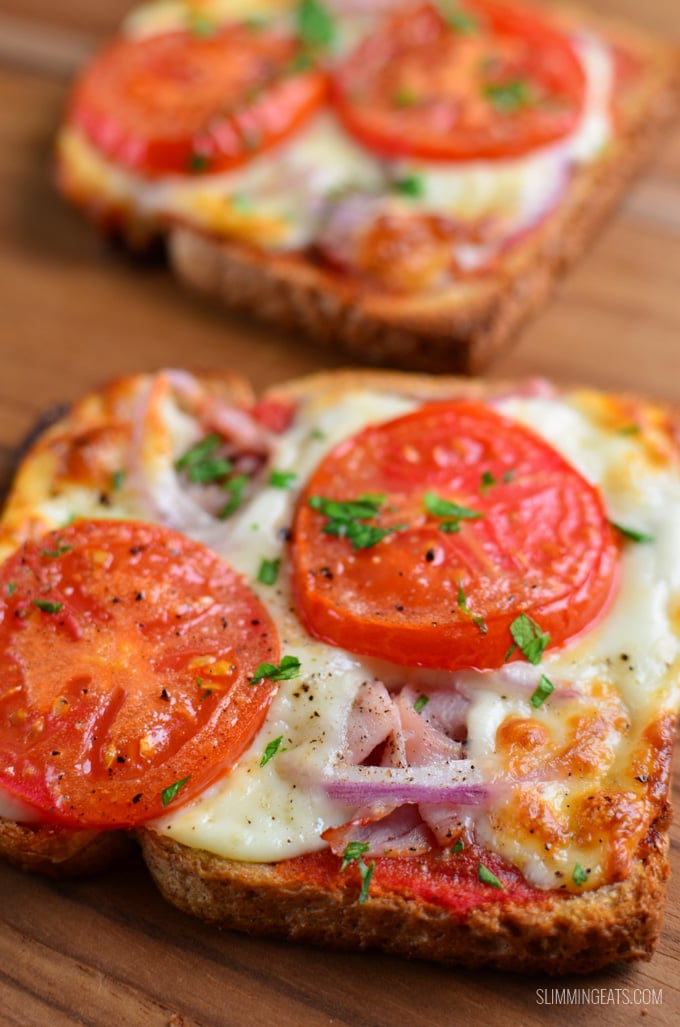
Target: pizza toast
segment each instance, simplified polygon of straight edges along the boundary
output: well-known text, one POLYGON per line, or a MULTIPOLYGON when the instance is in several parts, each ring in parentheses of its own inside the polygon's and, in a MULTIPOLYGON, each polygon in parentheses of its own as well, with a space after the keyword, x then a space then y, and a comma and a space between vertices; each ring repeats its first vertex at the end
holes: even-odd
MULTIPOLYGON (((179 277, 200 291, 292 331, 302 330, 320 344, 343 348, 360 361, 427 370, 478 371, 513 338, 521 324, 542 306, 560 273, 574 262, 651 153, 676 112, 680 73, 679 49, 599 13, 497 0, 428 4, 400 0, 382 4, 255 1, 235 7, 215 2, 145 5, 126 22, 117 42, 92 63, 77 85, 57 146, 59 185, 63 194, 107 232, 119 233, 136 249, 161 235, 179 277), (313 114, 293 114, 287 138, 270 141, 264 131, 229 158, 198 134, 180 162, 176 149, 159 149, 127 136, 101 97, 99 77, 111 76, 115 53, 130 58, 173 37, 173 60, 206 60, 205 48, 228 45, 250 11, 253 37, 238 44, 260 47, 268 29, 291 32, 303 48, 296 56, 313 114), (498 82, 472 70, 451 103, 471 103, 471 125, 448 129, 446 69, 469 53, 470 67, 505 67, 498 82), (562 80, 554 96, 543 95, 530 58, 510 61, 506 50, 531 44, 559 66, 562 80), (359 79, 365 92, 355 100, 347 80, 359 79), (428 62, 437 72, 426 87, 421 63, 428 62), (428 133, 438 117, 447 127, 433 140, 428 133), (328 94, 319 89, 317 74, 329 76, 328 94), (486 134, 481 139, 475 127, 481 117, 486 134), (407 39, 423 37, 412 52, 407 39)), ((290 87, 289 65, 279 86, 290 87)), ((156 81, 152 55, 146 73, 156 81)), ((263 89, 250 90, 258 103, 263 89)))
POLYGON ((377 947, 406 956, 532 972, 587 972, 609 963, 651 957, 661 925, 667 863, 668 791, 677 709, 677 587, 672 571, 678 489, 677 421, 672 411, 634 397, 553 388, 544 382, 499 383, 376 372, 337 372, 276 386, 258 400, 235 375, 196 376, 177 370, 129 377, 88 396, 41 436, 21 465, 0 526, 5 634, 2 647, 6 678, 19 660, 34 687, 16 703, 9 687, 3 696, 0 853, 25 869, 56 874, 89 872, 117 859, 134 835, 163 894, 181 909, 223 927, 340 947, 377 947), (162 648, 149 662, 155 701, 143 728, 114 732, 100 751, 87 742, 104 767, 88 787, 72 780, 74 754, 62 763, 64 711, 86 693, 128 680, 142 656, 135 643, 160 617, 162 648), (185 743, 177 764, 165 756, 157 778, 152 739, 160 715, 180 704, 200 723, 223 689, 230 691, 236 662, 244 663, 246 746, 234 760, 220 749, 217 781, 185 743), (234 602, 246 602, 252 627, 228 674, 212 640, 223 610, 197 648, 185 606, 203 560, 219 590, 224 560, 233 563, 244 579, 227 578, 234 602), (523 542, 525 592, 506 564, 499 596, 483 599, 463 561, 490 529, 498 534, 508 510, 526 510, 536 542, 523 542), (89 623, 67 590, 82 572, 82 549, 93 554, 91 596, 102 588, 114 612, 113 642, 130 653, 120 668, 100 664, 112 643, 101 624, 86 664, 76 655, 89 623), (7 770, 17 736, 43 746, 39 792, 30 773, 17 785, 7 770), (564 575, 564 545, 588 571, 556 617, 551 567, 564 575), (59 642, 71 655, 57 681, 39 684, 29 653, 44 667, 59 642), (443 485, 465 451, 474 484, 443 485), (409 480, 428 446, 436 461, 418 481, 414 508, 409 480), (432 597, 448 590, 446 623, 433 623, 432 597), (46 687, 51 712, 38 732, 33 707, 46 687), (281 646, 261 662, 265 617, 281 646), (195 660, 187 680, 174 676, 175 655, 195 660), (373 594, 366 568, 393 568, 373 594), (145 546, 153 551, 160 582, 139 563, 145 546), (423 621, 416 609, 420 577, 429 593, 423 621), (267 707, 262 723, 252 720, 255 697, 267 707), (379 625, 363 602, 379 595, 379 625), (350 592, 333 592, 341 566, 350 592), (487 417, 494 433, 479 456, 487 417), (137 760, 129 782, 118 768, 137 760), (114 558, 121 544, 130 555, 118 565, 114 558), (180 606, 170 589, 184 584, 180 606))

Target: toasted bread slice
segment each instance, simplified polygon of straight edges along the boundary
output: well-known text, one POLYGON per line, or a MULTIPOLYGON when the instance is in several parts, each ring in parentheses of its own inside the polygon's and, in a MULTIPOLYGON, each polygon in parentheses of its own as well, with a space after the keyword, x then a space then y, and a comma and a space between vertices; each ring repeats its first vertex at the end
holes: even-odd
POLYGON ((567 33, 591 35, 607 48, 615 69, 612 103, 615 107, 611 132, 604 147, 563 170, 567 180, 556 203, 498 254, 490 266, 440 286, 404 290, 322 260, 314 238, 302 247, 271 248, 253 228, 221 226, 199 203, 178 203, 143 203, 143 181, 104 161, 83 137, 67 126, 58 145, 58 179, 61 192, 105 230, 120 233, 136 249, 160 235, 167 240, 171 263, 184 281, 232 309, 246 310, 286 330, 302 330, 321 345, 344 349, 359 361, 415 369, 477 373, 515 336, 520 326, 544 304, 561 273, 578 259, 631 180, 649 159, 677 109, 680 78, 679 51, 644 33, 593 13, 559 8, 553 14, 567 33))
MULTIPOLYGON (((341 859, 314 839, 308 851, 278 858, 239 858, 206 849, 200 832, 204 814, 195 818, 196 846, 177 835, 173 817, 136 830, 146 861, 164 896, 183 910, 222 927, 342 948, 376 948, 411 957, 532 972, 587 972, 612 962, 650 958, 662 925, 664 883, 668 873, 669 771, 674 739, 672 666, 662 679, 636 678, 635 695, 645 693, 651 705, 629 710, 610 685, 600 695, 597 717, 580 718, 575 751, 578 801, 585 800, 575 845, 594 845, 593 823, 613 840, 594 869, 605 883, 579 891, 570 881, 573 851, 552 886, 530 880, 518 867, 512 834, 499 825, 504 841, 494 853, 487 842, 467 841, 462 852, 446 846, 405 858, 376 853, 374 877, 364 895, 357 865, 343 868, 341 859), (611 732, 621 734, 616 769, 601 776, 596 759, 610 760, 611 732), (481 864, 503 877, 503 889, 476 882, 481 864), (608 722, 607 701, 615 712, 608 722)), ((567 396, 540 382, 512 384, 378 372, 325 373, 274 387, 256 404, 247 384, 228 374, 195 378, 175 370, 163 374, 130 376, 86 398, 41 436, 22 462, 0 531, 3 553, 59 524, 65 510, 88 517, 154 518, 159 512, 148 505, 147 484, 154 481, 159 461, 168 467, 191 419, 198 421, 216 398, 240 414, 248 410, 293 412, 290 428, 279 426, 272 433, 306 440, 322 418, 343 435, 336 413, 389 396, 409 405, 455 397, 495 404, 536 404, 544 427, 552 404, 567 396), (127 482, 102 491, 114 468, 126 474, 127 482)), ((631 487, 628 458, 620 447, 633 446, 639 472, 651 467, 677 476, 677 419, 670 410, 630 397, 581 392, 571 394, 574 411, 606 438, 604 480, 613 492, 631 487)), ((18 822, 0 818, 0 854, 22 869, 59 876, 93 872, 122 857, 130 835, 18 822)), ((243 764, 244 773, 256 774, 271 727, 266 723, 243 764)), ((611 673, 625 691, 629 675, 638 673, 617 650, 611 673)), ((204 521, 184 525, 188 534, 204 531, 204 521)), ((576 646, 582 660, 588 651, 587 637, 576 646)), ((244 523, 252 534, 252 517, 245 508, 244 523)), ((545 828, 540 813, 534 813, 538 833, 545 828)), ((639 494, 639 511, 646 509, 646 498, 639 494)), ((579 665, 573 648, 565 658, 579 665)), ((231 528, 219 522, 223 540, 231 528)), ((635 494, 644 478, 636 471, 635 494)), ((283 702, 293 701, 282 687, 283 702)))

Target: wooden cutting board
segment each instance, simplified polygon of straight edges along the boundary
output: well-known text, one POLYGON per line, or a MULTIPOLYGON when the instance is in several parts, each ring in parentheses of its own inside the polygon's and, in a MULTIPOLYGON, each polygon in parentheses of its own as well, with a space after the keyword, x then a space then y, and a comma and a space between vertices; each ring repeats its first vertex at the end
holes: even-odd
MULTIPOLYGON (((171 909, 159 898, 137 857, 111 874, 91 880, 58 883, 23 875, 0 864, 0 1026, 93 1024, 98 1027, 184 1025, 243 1027, 305 1025, 448 1027, 457 1024, 677 1024, 680 1020, 680 825, 672 829, 672 869, 664 933, 652 962, 583 978, 551 979, 450 970, 375 954, 342 954, 217 932, 171 909)), ((0 485, 7 479, 17 443, 42 411, 118 374, 164 366, 237 367, 260 387, 296 375, 341 364, 343 358, 223 312, 183 292, 162 266, 141 268, 105 248, 55 194, 51 178, 51 144, 72 73, 98 39, 111 32, 128 5, 122 0, 0 0, 0 485)), ((676 131, 591 251, 515 347, 490 370, 500 377, 546 374, 561 383, 582 381, 606 388, 630 388, 680 404, 680 131, 676 131)), ((588 0, 593 9, 623 14, 680 39, 679 0, 588 0)), ((676 774, 675 807, 680 808, 680 779, 676 774)))

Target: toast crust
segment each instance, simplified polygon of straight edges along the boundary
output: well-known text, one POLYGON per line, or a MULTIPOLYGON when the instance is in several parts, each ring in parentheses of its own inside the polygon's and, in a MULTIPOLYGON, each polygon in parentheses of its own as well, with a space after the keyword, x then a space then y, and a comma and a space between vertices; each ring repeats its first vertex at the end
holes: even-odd
POLYGON ((123 201, 82 184, 66 153, 59 158, 58 181, 62 192, 106 232, 120 233, 133 249, 142 249, 154 238, 165 235, 170 261, 180 278, 191 287, 222 302, 228 308, 249 311, 282 329, 303 332, 323 346, 340 347, 361 362, 420 370, 476 373, 515 336, 521 326, 545 303, 559 276, 579 258, 592 236, 617 203, 630 181, 646 165, 664 130, 677 111, 680 88, 680 52, 614 20, 566 7, 550 11, 568 28, 593 28, 612 46, 639 61, 643 69, 637 82, 621 100, 615 135, 603 154, 575 170, 557 207, 521 241, 508 250, 492 273, 460 282, 445 291, 412 296, 376 291, 345 274, 328 269, 299 253, 277 254, 219 237, 193 225, 144 215, 123 201))
POLYGON ((368 896, 364 904, 337 879, 331 887, 288 877, 285 864, 236 863, 171 841, 150 828, 139 832, 144 859, 163 896, 178 908, 216 926, 259 935, 273 935, 330 948, 349 949, 379 948, 389 953, 475 968, 490 967, 516 972, 587 973, 611 963, 651 959, 661 929, 665 884, 668 874, 666 815, 654 824, 643 841, 633 873, 626 881, 573 897, 549 892, 540 903, 490 903, 474 910, 461 921, 436 904, 397 893, 368 896))
POLYGON ((65 878, 99 873, 123 860, 132 849, 133 842, 130 836, 122 832, 108 832, 68 829, 57 826, 19 824, 0 817, 0 857, 25 872, 33 872, 54 878, 65 878))

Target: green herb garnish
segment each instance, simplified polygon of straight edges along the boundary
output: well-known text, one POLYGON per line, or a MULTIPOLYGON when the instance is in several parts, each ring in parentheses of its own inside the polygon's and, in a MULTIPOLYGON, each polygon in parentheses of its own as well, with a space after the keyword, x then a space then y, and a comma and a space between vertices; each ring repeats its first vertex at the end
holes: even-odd
POLYGON ((232 471, 232 465, 230 461, 223 459, 206 459, 188 468, 187 473, 189 480, 195 483, 204 484, 216 482, 226 477, 232 471))
POLYGON ((45 549, 41 551, 41 555, 52 558, 57 558, 72 550, 71 546, 58 543, 53 550, 45 549))
POLYGON ((178 470, 184 470, 201 463, 210 457, 219 445, 221 441, 221 436, 216 433, 211 433, 192 446, 180 457, 175 462, 175 468, 178 470))
POLYGON ((486 491, 497 483, 495 478, 493 474, 489 471, 485 471, 481 476, 480 485, 480 490, 483 495, 486 491))
POLYGON ((612 527, 625 537, 635 542, 642 543, 653 543, 655 540, 654 536, 636 529, 630 528, 613 521, 611 523, 612 527))
POLYGON ((7 586, 7 593, 10 597, 11 596, 15 593, 17 587, 15 582, 9 582, 7 586))
POLYGON ((207 170, 209 166, 210 159, 207 155, 198 153, 193 153, 189 155, 187 162, 187 169, 189 172, 198 174, 207 170))
POLYGON ((367 898, 371 879, 375 869, 375 864, 373 860, 367 866, 362 858, 370 848, 369 843, 365 842, 351 842, 345 848, 340 870, 343 871, 352 863, 356 862, 360 872, 362 884, 359 900, 359 904, 364 904, 367 898))
POLYGON ((289 471, 271 470, 269 478, 269 484, 274 487, 282 489, 289 489, 296 480, 297 476, 295 472, 289 471))
POLYGON ((423 197, 425 192, 425 186, 423 176, 412 173, 395 180, 392 184, 392 190, 404 196, 417 199, 423 197))
POLYGON ((281 562, 280 557, 272 560, 263 558, 261 562, 257 577, 258 582, 268 585, 274 585, 277 579, 281 562))
POLYGON ((505 114, 513 114, 531 104, 534 100, 534 95, 528 83, 523 80, 515 80, 504 83, 489 83, 484 88, 484 95, 498 112, 505 114))
POLYGON ((479 25, 474 16, 467 12, 458 8, 456 0, 441 0, 439 5, 441 14, 447 26, 458 33, 470 35, 479 33, 479 25))
POLYGON ((460 530, 460 521, 481 519, 484 515, 471 509, 441 498, 432 492, 427 492, 424 497, 424 505, 427 512, 438 518, 447 518, 439 526, 440 530, 446 532, 456 532, 460 530))
POLYGON ((183 788, 190 779, 190 775, 177 781, 163 790, 161 793, 161 800, 163 808, 167 807, 176 797, 181 789, 183 788))
POLYGON ((399 526, 383 528, 365 522, 375 517, 385 501, 383 495, 363 495, 356 500, 344 501, 333 500, 320 496, 311 496, 308 501, 310 507, 328 518, 323 528, 324 533, 349 540, 355 550, 373 547, 389 534, 397 530, 399 526))
POLYGON ((205 15, 196 12, 189 14, 188 25, 189 31, 194 35, 203 38, 208 38, 215 35, 217 30, 217 25, 205 15))
POLYGON ((420 713, 430 700, 429 696, 424 694, 420 694, 414 703, 413 708, 416 713, 420 713))
POLYGON ((502 883, 484 864, 480 863, 478 865, 478 878, 480 882, 487 884, 498 889, 505 889, 502 883))
POLYGON ((552 693, 555 687, 549 679, 543 674, 536 688, 530 698, 531 705, 535 708, 539 708, 552 693))
POLYGON ((264 767, 277 753, 287 751, 280 748, 283 738, 282 734, 267 744, 263 755, 260 761, 260 767, 264 767))
POLYGON ((34 606, 43 612, 53 615, 59 613, 63 608, 63 602, 53 602, 45 600, 33 600, 32 605, 34 606))
POLYGON ((411 90, 405 87, 402 87, 395 92, 392 98, 393 105, 400 108, 405 108, 413 106, 417 104, 419 99, 418 95, 411 90))
POLYGON ((540 663, 544 652, 550 641, 550 635, 542 631, 537 623, 526 614, 521 614, 510 624, 510 631, 515 643, 507 652, 505 657, 506 663, 517 647, 529 662, 535 665, 540 663))
POLYGON ((473 622, 477 627, 481 634, 487 634, 488 628, 484 619, 481 615, 475 615, 469 608, 462 584, 459 582, 458 587, 457 604, 460 609, 471 617, 473 622))
POLYGON ((112 491, 117 491, 121 489, 124 483, 125 479, 125 472, 122 470, 117 470, 112 474, 111 481, 111 487, 110 485, 112 491))
POLYGON ((233 477, 223 484, 223 488, 231 497, 227 504, 218 512, 218 518, 222 520, 227 518, 238 508, 242 501, 243 495, 248 479, 246 475, 241 474, 233 477))
POLYGON ((463 850, 464 847, 462 838, 459 838, 451 849, 452 854, 460 854, 463 850))
POLYGON ((578 861, 575 865, 572 876, 573 882, 579 887, 588 881, 588 875, 579 862, 578 861))
POLYGON ((318 0, 302 0, 297 11, 297 30, 304 43, 313 49, 323 49, 330 48, 335 40, 336 33, 334 20, 325 5, 318 0))
POLYGON ((265 679, 276 681, 288 680, 299 676, 301 664, 298 658, 286 655, 282 659, 280 665, 276 665, 268 663, 263 663, 258 666, 252 678, 249 679, 249 684, 253 685, 259 683, 265 679))

